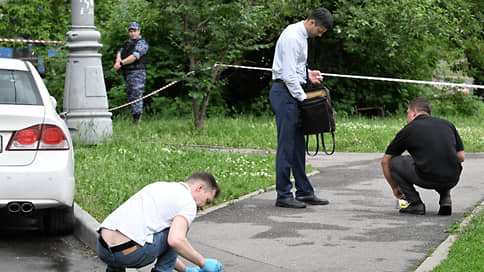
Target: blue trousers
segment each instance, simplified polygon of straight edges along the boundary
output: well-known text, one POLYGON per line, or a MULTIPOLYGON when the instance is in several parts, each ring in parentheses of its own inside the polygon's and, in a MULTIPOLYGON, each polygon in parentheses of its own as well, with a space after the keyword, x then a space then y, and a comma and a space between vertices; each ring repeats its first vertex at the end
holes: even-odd
POLYGON ((306 157, 305 144, 305 140, 299 120, 299 110, 297 100, 291 96, 285 84, 281 82, 275 82, 271 88, 270 97, 271 105, 276 115, 277 135, 276 172, 276 190, 278 198, 284 198, 293 197, 291 190, 293 185, 290 179, 291 170, 295 180, 296 196, 309 196, 314 195, 314 189, 310 183, 305 171, 305 161, 306 157))
POLYGON ((126 255, 121 251, 114 253, 102 246, 99 241, 97 243, 99 258, 108 265, 108 271, 121 271, 125 268, 140 268, 148 265, 152 263, 156 260, 156 262, 152 272, 169 272, 173 271, 178 255, 168 244, 167 240, 169 229, 166 229, 161 232, 154 234, 153 243, 145 243, 145 246, 136 245, 137 249, 134 251, 126 255))

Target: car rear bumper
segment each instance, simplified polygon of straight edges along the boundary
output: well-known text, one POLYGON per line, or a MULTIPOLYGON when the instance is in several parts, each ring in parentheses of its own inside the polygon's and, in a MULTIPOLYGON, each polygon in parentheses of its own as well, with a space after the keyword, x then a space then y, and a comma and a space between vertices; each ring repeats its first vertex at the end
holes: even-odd
POLYGON ((35 209, 40 209, 63 206, 71 206, 73 202, 74 198, 75 185, 73 159, 70 152, 62 151, 54 151, 58 153, 52 160, 52 152, 47 153, 39 152, 33 164, 26 166, 0 166, 0 208, 4 207, 11 202, 30 202, 34 205, 35 209))

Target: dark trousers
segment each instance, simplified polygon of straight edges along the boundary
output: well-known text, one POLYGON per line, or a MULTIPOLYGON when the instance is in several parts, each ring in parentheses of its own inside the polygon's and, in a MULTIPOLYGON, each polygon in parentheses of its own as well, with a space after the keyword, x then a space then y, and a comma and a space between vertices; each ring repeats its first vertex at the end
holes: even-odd
POLYGON ((406 197, 407 201, 414 202, 421 201, 419 194, 416 190, 414 186, 415 185, 422 187, 422 188, 435 190, 440 193, 447 191, 454 187, 458 182, 439 182, 420 178, 416 172, 415 163, 412 157, 408 155, 403 155, 394 157, 390 161, 390 169, 392 177, 399 186, 400 186, 406 197))
POLYGON ((291 169, 295 180, 296 196, 305 196, 314 195, 314 189, 310 183, 305 171, 305 141, 299 121, 299 112, 297 100, 291 96, 284 83, 280 82, 275 82, 271 88, 270 97, 271 104, 276 116, 277 134, 276 172, 276 188, 277 196, 282 198, 293 197, 291 190, 293 185, 290 179, 291 169))

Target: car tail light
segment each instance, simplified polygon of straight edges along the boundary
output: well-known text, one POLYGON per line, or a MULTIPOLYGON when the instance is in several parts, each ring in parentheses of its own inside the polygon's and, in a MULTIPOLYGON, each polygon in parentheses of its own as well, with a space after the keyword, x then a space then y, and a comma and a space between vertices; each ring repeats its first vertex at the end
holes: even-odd
POLYGON ((9 151, 34 150, 68 150, 69 146, 67 140, 67 138, 63 132, 60 128, 54 125, 48 124, 39 124, 14 132, 7 146, 6 150, 9 151))

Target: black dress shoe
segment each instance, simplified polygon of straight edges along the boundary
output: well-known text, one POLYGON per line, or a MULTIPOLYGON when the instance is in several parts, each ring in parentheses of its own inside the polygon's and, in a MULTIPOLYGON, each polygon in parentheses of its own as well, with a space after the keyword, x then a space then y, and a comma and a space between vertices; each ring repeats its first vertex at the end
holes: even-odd
POLYGON ((291 197, 287 197, 289 198, 277 198, 275 205, 275 206, 289 208, 306 208, 306 206, 304 203, 297 200, 291 197))
POLYGON ((329 204, 329 202, 328 200, 319 198, 314 195, 310 195, 312 196, 300 196, 296 197, 296 200, 312 205, 325 205, 329 204))
POLYGON ((452 214, 452 203, 450 194, 450 190, 446 190, 448 191, 439 192, 440 196, 440 198, 439 202, 440 208, 438 212, 438 215, 448 216, 452 214))
POLYGON ((425 213, 425 205, 421 202, 413 202, 409 204, 408 205, 406 208, 402 208, 398 211, 401 213, 413 214, 418 215, 424 215, 425 213))

